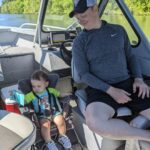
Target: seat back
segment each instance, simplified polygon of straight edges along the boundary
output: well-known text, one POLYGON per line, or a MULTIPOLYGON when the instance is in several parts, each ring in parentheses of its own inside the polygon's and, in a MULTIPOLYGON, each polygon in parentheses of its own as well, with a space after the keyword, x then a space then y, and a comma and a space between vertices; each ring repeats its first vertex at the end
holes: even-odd
MULTIPOLYGON (((23 110, 23 115, 24 115, 34 122, 37 128, 40 129, 40 125, 36 114, 32 111, 30 110, 34 108, 33 107, 32 103, 25 105, 26 108, 27 106, 26 110, 29 110, 24 112, 23 110)), ((23 94, 26 94, 32 91, 32 87, 31 84, 30 79, 21 79, 23 80, 19 80, 18 83, 18 88, 21 92, 22 91, 23 94)), ((50 74, 48 75, 49 79, 49 86, 53 88, 55 88, 59 79, 59 75, 57 74, 50 74)), ((51 136, 56 135, 58 134, 57 129, 54 124, 53 126, 52 124, 51 131, 51 136)), ((38 134, 37 137, 38 141, 40 141, 39 138, 40 140, 41 136, 38 136, 41 134, 38 134)), ((37 131, 39 132, 39 130, 37 131)))
MULTIPOLYGON (((23 79, 18 81, 18 86, 19 90, 20 90, 25 94, 30 93, 28 92, 32 91, 32 87, 31 84, 30 79, 23 79)), ((49 86, 55 88, 57 83, 59 79, 59 75, 55 74, 50 74, 49 77, 49 86)))
MULTIPOLYGON (((23 80, 19 80, 18 83, 18 89, 25 95, 32 91, 32 87, 30 79, 21 79, 23 80)), ((49 81, 49 85, 47 86, 54 88, 55 88, 57 83, 59 79, 59 78, 58 74, 50 74, 48 75, 49 81)), ((28 118, 32 118, 32 113, 30 116, 30 111, 32 110, 33 112, 34 107, 33 109, 33 104, 31 103, 23 105, 21 104, 22 100, 17 100, 19 104, 26 107, 29 112, 23 114, 30 117, 28 118)))
MULTIPOLYGON (((75 83, 75 87, 77 84, 77 89, 75 93, 75 94, 78 98, 77 99, 78 109, 79 107, 80 112, 75 110, 75 119, 74 123, 76 128, 76 130, 79 134, 79 136, 81 140, 83 145, 87 145, 85 146, 89 148, 87 149, 100 149, 100 147, 103 149, 109 149, 110 147, 113 149, 117 149, 122 145, 124 145, 124 142, 122 141, 116 141, 114 140, 101 137, 101 136, 94 133, 85 125, 85 117, 84 119, 86 106, 87 95, 85 91, 85 89, 86 85, 82 83, 75 65, 73 59, 71 65, 72 71, 72 76, 75 83), (84 133, 84 134, 81 133, 85 132, 84 133), (82 112, 82 116, 81 114, 82 112), (88 138, 89 137, 91 138, 88 138)), ((118 116, 120 113, 121 117, 123 115, 127 115, 131 114, 131 111, 127 108, 121 108, 119 111, 122 113, 117 112, 118 116)))

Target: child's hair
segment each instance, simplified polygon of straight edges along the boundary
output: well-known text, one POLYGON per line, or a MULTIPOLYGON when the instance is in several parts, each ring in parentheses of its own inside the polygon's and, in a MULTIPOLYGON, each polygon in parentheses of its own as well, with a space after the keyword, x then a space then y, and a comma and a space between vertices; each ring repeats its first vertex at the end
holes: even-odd
POLYGON ((35 80, 39 80, 40 81, 42 79, 46 80, 44 81, 49 81, 49 79, 47 73, 41 70, 37 70, 34 72, 33 73, 31 77, 31 79, 35 80))

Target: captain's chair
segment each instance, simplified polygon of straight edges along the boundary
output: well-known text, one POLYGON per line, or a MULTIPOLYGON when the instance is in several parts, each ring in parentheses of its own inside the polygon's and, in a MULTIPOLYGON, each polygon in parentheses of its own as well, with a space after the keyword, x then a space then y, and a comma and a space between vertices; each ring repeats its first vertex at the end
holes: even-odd
MULTIPOLYGON (((123 141, 118 141, 110 139, 107 139, 100 136, 94 133, 88 128, 83 125, 84 123, 85 125, 85 118, 84 118, 86 106, 87 94, 86 96, 85 88, 88 86, 83 83, 82 83, 80 79, 76 68, 74 63, 73 58, 71 64, 72 66, 72 75, 74 82, 74 86, 75 86, 77 90, 76 89, 75 94, 77 97, 77 103, 79 111, 77 113, 79 114, 76 116, 81 116, 76 120, 81 120, 81 123, 83 126, 85 134, 85 137, 86 137, 86 134, 88 134, 87 137, 88 137, 90 133, 90 140, 87 138, 84 139, 86 140, 83 140, 83 146, 85 143, 89 150, 90 149, 95 149, 100 150, 98 149, 105 150, 109 149, 114 150, 118 148, 123 146, 124 148, 125 142, 123 141), (79 118, 81 117, 82 119, 79 118)), ((130 109, 126 107, 122 107, 117 110, 117 117, 128 116, 132 115, 130 109)), ((83 138, 85 138, 84 137, 80 137, 83 138)), ((78 130, 77 128, 76 130, 78 130)), ((81 132, 80 130, 79 132, 81 132)))
MULTIPOLYGON (((19 90, 20 90, 25 94, 27 94, 32 91, 32 87, 31 84, 30 79, 21 79, 23 80, 19 80, 18 85, 19 90)), ((38 130, 37 131, 39 135, 40 133, 40 128, 38 120, 36 115, 33 111, 33 106, 31 102, 27 107, 29 111, 26 113, 23 114, 27 116, 36 124, 38 130)), ((49 86, 55 88, 59 80, 59 75, 55 74, 50 74, 48 75, 49 79, 49 86)), ((69 109, 64 106, 68 105, 67 107, 69 107, 68 101, 69 101, 69 97, 65 97, 60 99, 60 103, 62 107, 59 108, 63 110, 62 111, 66 110, 65 112, 69 109)), ((66 123, 67 131, 71 130, 73 127, 72 123, 70 119, 71 117, 71 115, 68 111, 67 113, 68 115, 65 121, 66 123)), ((53 124, 52 123, 51 130, 51 136, 56 138, 57 136, 58 138, 58 131, 57 127, 53 124)), ((39 143, 41 142, 41 138, 37 137, 35 145, 36 149, 38 144, 39 143)))
MULTIPOLYGON (((89 141, 87 137, 86 140, 85 138, 86 142, 84 141, 89 149, 102 150, 108 150, 124 149, 129 148, 127 149, 133 150, 135 147, 135 143, 133 142, 127 141, 127 143, 124 141, 115 140, 111 139, 104 138, 98 135, 93 133, 89 133, 90 132, 88 128, 83 126, 85 135, 87 131, 88 135, 91 134, 90 136, 90 140, 89 141), (92 141, 92 136, 94 136, 93 140, 92 141), (92 144, 87 144, 90 143, 92 144)), ((76 68, 74 63, 72 59, 71 66, 72 64, 72 75, 74 82, 74 84, 77 89, 75 92, 75 94, 77 97, 77 101, 78 107, 82 115, 83 119, 79 119, 83 121, 81 124, 85 124, 85 120, 84 115, 85 113, 87 96, 85 91, 85 87, 86 89, 87 85, 83 84, 80 79, 76 68)), ((132 113, 130 109, 126 107, 122 107, 117 110, 117 112, 116 117, 121 118, 127 117, 127 118, 132 115, 132 113)), ((150 127, 150 121, 149 121, 146 119, 142 121, 142 120, 137 117, 139 124, 139 128, 146 128, 150 127)), ((139 141, 138 146, 140 145, 143 147, 141 141, 139 141)), ((130 120, 132 118, 131 116, 130 120)), ((144 144, 143 144, 144 146, 146 145, 144 144)), ((76 115, 79 116, 81 115, 76 115)), ((86 135, 85 136, 86 138, 86 135)))
MULTIPOLYGON (((78 98, 77 100, 78 106, 83 115, 84 115, 86 106, 87 94, 86 96, 85 88, 88 86, 81 82, 81 81, 76 68, 73 59, 72 61, 72 76, 75 83, 75 85, 77 88, 76 93, 75 93, 78 98)), ((126 116, 130 116, 132 114, 130 109, 126 107, 122 107, 118 109, 117 112, 117 117, 126 116)))

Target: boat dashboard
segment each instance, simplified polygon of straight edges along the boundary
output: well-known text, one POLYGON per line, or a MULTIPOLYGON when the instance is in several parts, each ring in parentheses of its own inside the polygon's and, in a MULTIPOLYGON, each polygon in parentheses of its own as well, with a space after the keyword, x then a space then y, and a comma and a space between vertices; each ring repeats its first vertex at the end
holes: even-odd
POLYGON ((48 38, 49 47, 50 46, 58 46, 62 44, 60 43, 62 43, 69 40, 73 40, 76 36, 76 31, 52 31, 54 32, 50 32, 48 38))

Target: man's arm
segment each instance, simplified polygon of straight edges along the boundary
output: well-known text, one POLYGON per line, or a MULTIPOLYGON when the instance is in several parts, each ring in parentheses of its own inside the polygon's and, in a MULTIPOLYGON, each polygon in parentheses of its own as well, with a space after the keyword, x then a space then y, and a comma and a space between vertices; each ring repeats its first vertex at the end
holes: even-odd
POLYGON ((88 59, 87 61, 86 55, 84 51, 84 46, 85 44, 82 39, 80 39, 76 38, 73 45, 73 51, 72 49, 73 55, 74 64, 77 70, 77 72, 79 76, 81 81, 86 84, 93 88, 101 90, 105 92, 107 91, 107 89, 111 86, 102 80, 98 78, 92 74, 90 73, 89 68, 88 59))

